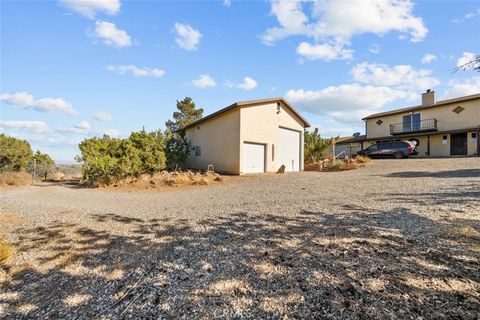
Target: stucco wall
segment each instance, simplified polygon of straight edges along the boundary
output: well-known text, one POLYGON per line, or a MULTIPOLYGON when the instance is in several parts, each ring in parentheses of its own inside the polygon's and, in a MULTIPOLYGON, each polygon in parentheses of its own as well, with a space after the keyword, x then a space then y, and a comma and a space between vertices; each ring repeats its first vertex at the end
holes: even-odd
MULTIPOLYGON (((417 111, 421 114, 421 120, 436 118, 438 121, 438 131, 459 129, 480 126, 480 99, 474 100, 440 106, 417 111), (458 106, 465 108, 462 112, 458 114, 452 111, 452 110, 458 106)), ((390 124, 398 123, 402 123, 404 115, 407 115, 411 113, 406 112, 400 114, 390 115, 367 119, 367 138, 384 137, 390 136, 390 124), (383 121, 382 125, 377 125, 378 119, 383 121)))
MULTIPOLYGON (((474 132, 468 132, 467 137, 467 147, 468 155, 473 155, 477 154, 477 143, 472 137, 472 133, 474 132)), ((478 137, 478 132, 477 134, 477 139, 479 139, 480 137, 478 137)))
POLYGON ((240 115, 240 109, 235 109, 226 112, 216 117, 207 120, 199 124, 186 130, 186 138, 191 144, 191 148, 190 153, 185 163, 185 167, 202 170, 206 170, 209 164, 213 164, 215 171, 225 173, 238 174, 240 169, 240 115), (201 156, 196 156, 193 148, 200 145, 201 151, 201 156))
POLYGON ((304 129, 303 122, 288 108, 282 105, 280 112, 277 112, 277 103, 270 104, 244 107, 240 109, 240 120, 241 124, 240 139, 240 168, 242 168, 243 154, 243 142, 252 142, 266 144, 266 172, 277 172, 279 165, 276 165, 278 145, 278 137, 279 127, 283 127, 295 130, 300 132, 301 137, 300 150, 300 170, 303 170, 303 161, 304 129), (272 144, 275 144, 275 156, 272 162, 272 144))

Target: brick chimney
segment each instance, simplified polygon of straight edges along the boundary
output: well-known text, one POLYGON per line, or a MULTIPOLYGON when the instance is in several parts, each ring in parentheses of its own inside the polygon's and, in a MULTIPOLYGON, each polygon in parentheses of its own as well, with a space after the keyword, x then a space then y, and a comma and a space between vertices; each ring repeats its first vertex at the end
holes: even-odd
POLYGON ((435 92, 429 89, 424 93, 422 93, 422 104, 423 106, 434 105, 435 103, 435 92))

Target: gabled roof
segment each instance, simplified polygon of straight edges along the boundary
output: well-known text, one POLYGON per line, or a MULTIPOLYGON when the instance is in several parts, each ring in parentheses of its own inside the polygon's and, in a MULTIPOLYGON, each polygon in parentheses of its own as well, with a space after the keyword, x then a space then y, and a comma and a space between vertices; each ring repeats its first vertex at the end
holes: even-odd
POLYGON ((186 126, 185 125, 185 129, 197 125, 202 122, 215 117, 235 108, 240 107, 252 106, 266 104, 268 103, 281 102, 287 107, 303 122, 305 127, 310 127, 310 123, 304 118, 301 115, 287 100, 282 97, 273 98, 245 101, 237 102, 229 106, 219 110, 213 113, 195 121, 186 126))
POLYGON ((389 115, 420 110, 432 108, 444 105, 461 102, 477 99, 480 99, 480 93, 446 100, 439 101, 434 104, 430 105, 420 105, 404 108, 378 113, 372 114, 362 119, 363 120, 389 115))

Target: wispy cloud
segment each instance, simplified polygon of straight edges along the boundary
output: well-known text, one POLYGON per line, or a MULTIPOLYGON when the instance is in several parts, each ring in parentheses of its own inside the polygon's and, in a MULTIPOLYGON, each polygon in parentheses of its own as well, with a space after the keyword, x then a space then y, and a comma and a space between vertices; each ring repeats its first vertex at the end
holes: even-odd
POLYGON ((196 79, 192 80, 192 85, 198 88, 203 88, 214 87, 216 86, 216 82, 215 81, 210 75, 206 74, 201 74, 198 79, 196 79))
POLYGON ((49 131, 48 127, 46 123, 41 121, 16 120, 1 120, 0 123, 0 127, 9 129, 20 130, 24 131, 23 130, 36 133, 42 133, 47 132, 49 131))
POLYGON ((79 114, 73 107, 73 106, 62 98, 44 98, 36 100, 35 101, 34 97, 26 92, 19 92, 12 94, 0 94, 0 101, 4 101, 5 103, 26 109, 31 109, 42 112, 50 112, 63 113, 74 116, 79 114))
POLYGON ((202 35, 198 30, 187 24, 175 23, 174 28, 175 26, 175 32, 176 34, 175 41, 179 47, 189 51, 193 51, 197 50, 199 45, 202 35))
POLYGON ((59 0, 60 4, 65 7, 77 12, 84 16, 92 19, 96 17, 94 16, 99 13, 104 13, 110 15, 114 15, 118 13, 121 5, 119 0, 59 0))
POLYGON ((93 117, 97 120, 103 122, 107 122, 112 121, 113 117, 109 114, 105 112, 96 112, 93 117))
POLYGON ((421 62, 423 64, 428 64, 436 60, 437 60, 437 58, 434 54, 428 53, 426 54, 422 57, 421 62))
POLYGON ((234 83, 230 81, 226 81, 225 83, 225 87, 230 88, 236 88, 246 90, 251 90, 257 87, 257 81, 252 78, 247 76, 243 80, 243 82, 239 83, 234 83))
POLYGON ((138 67, 133 65, 120 65, 118 66, 108 65, 106 70, 120 74, 124 74, 129 73, 137 77, 162 77, 165 73, 165 71, 161 69, 157 68, 138 67))
POLYGON ((115 24, 110 22, 102 21, 96 21, 95 25, 95 29, 93 35, 98 38, 102 39, 103 42, 107 45, 119 48, 132 46, 132 41, 130 36, 128 35, 126 31, 117 28, 115 24))

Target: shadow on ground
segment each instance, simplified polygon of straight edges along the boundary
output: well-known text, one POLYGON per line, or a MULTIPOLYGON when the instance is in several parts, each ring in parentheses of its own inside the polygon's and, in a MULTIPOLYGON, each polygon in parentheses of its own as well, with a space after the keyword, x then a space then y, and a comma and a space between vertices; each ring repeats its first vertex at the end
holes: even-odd
POLYGON ((476 177, 480 177, 480 169, 459 169, 461 170, 438 171, 431 172, 429 171, 406 171, 396 172, 385 175, 385 177, 404 178, 420 178, 424 177, 441 178, 463 178, 476 177))
POLYGON ((401 207, 388 212, 377 212, 361 207, 345 205, 341 214, 304 211, 292 217, 241 212, 225 216, 191 222, 179 219, 156 219, 148 220, 116 214, 97 214, 84 217, 92 220, 90 229, 74 223, 58 222, 34 229, 19 228, 14 232, 18 236, 17 249, 19 253, 32 252, 35 261, 12 273, 10 281, 0 285, 0 317, 13 318, 186 318, 375 318, 476 318, 480 309, 479 293, 480 241, 477 236, 480 226, 476 220, 438 222, 427 219, 401 207), (117 234, 104 231, 107 225, 119 230, 117 234), (470 234, 459 232, 464 226, 472 229, 470 234))

